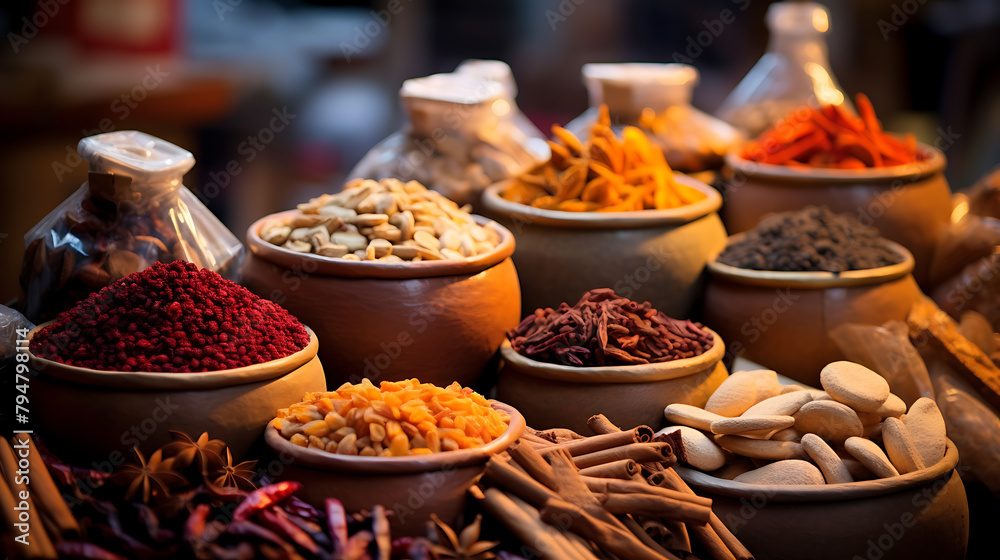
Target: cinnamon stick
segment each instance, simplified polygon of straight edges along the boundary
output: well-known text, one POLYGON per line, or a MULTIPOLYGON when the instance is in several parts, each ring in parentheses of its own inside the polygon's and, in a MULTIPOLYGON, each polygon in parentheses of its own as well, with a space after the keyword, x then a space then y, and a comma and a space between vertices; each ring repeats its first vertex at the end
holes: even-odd
POLYGON ((516 441, 507 450, 514 461, 518 464, 533 478, 545 486, 552 489, 556 488, 553 476, 552 468, 545 460, 539 452, 529 445, 524 444, 520 441, 516 441))
POLYGON ((556 444, 545 448, 540 452, 544 454, 557 449, 564 449, 569 452, 571 456, 579 456, 634 443, 649 443, 653 437, 653 431, 647 426, 640 426, 631 430, 594 436, 583 439, 556 444))
POLYGON ((493 483, 521 498, 536 507, 542 507, 550 499, 558 497, 556 493, 530 477, 520 472, 502 460, 494 457, 487 462, 484 476, 493 483))
POLYGON ((681 551, 691 554, 692 550, 689 535, 685 525, 679 521, 665 520, 645 519, 642 524, 643 528, 656 540, 662 543, 664 547, 673 550, 681 551))
POLYGON ((635 520, 632 516, 626 514, 622 519, 627 529, 631 532, 645 545, 662 556, 669 557, 671 553, 654 540, 635 520))
POLYGON ((622 431, 603 414, 598 414, 588 419, 588 427, 596 434, 606 434, 618 432, 622 431))
POLYGON ((562 548, 551 536, 546 530, 547 525, 541 521, 536 522, 513 503, 509 497, 496 488, 490 488, 484 491, 472 492, 473 496, 479 499, 485 508, 517 538, 524 544, 539 553, 540 558, 551 560, 574 560, 574 555, 569 551, 562 548))
POLYGON ((633 493, 657 495, 669 499, 691 503, 706 508, 711 508, 712 500, 691 493, 673 490, 651 485, 647 482, 636 482, 602 478, 584 477, 584 481, 591 490, 596 493, 615 493, 624 494, 633 493))
POLYGON ((535 446, 547 446, 554 445, 554 443, 548 440, 539 437, 533 434, 524 431, 520 439, 526 441, 531 444, 535 446))
POLYGON ((4 484, 5 490, 0 490, 4 502, 4 516, 13 515, 13 520, 9 526, 12 530, 16 528, 15 523, 22 523, 19 518, 20 511, 25 511, 29 514, 27 535, 28 547, 17 544, 18 557, 34 559, 38 558, 53 559, 58 556, 50 538, 43 527, 40 510, 36 508, 26 484, 18 484, 18 463, 13 450, 6 439, 0 437, 0 467, 3 471, 4 484))
POLYGON ((733 533, 729 529, 713 511, 709 524, 711 528, 722 540, 733 555, 738 560, 754 560, 754 556, 751 553, 733 533))
POLYGON ((31 473, 29 484, 32 496, 36 503, 51 520, 58 529, 57 533, 64 539, 70 539, 80 535, 80 527, 58 489, 32 439, 29 434, 18 434, 11 438, 12 445, 27 444, 29 467, 31 473))
POLYGON ((548 430, 538 431, 534 431, 533 434, 541 439, 549 441, 553 443, 561 443, 576 440, 585 439, 586 437, 568 429, 562 428, 553 428, 548 430))
POLYGON ((580 469, 625 459, 631 459, 639 463, 646 463, 668 461, 673 461, 673 452, 669 444, 663 443, 634 443, 574 457, 573 462, 580 469))
POLYGON ((627 494, 609 493, 607 494, 595 494, 606 510, 614 514, 633 514, 664 519, 669 519, 681 521, 689 525, 708 525, 711 514, 710 507, 663 497, 658 495, 633 493, 627 494))
POLYGON ((689 529, 696 539, 700 542, 712 559, 717 560, 736 560, 735 556, 721 539, 717 533, 708 525, 690 525, 689 529))
POLYGON ((580 476, 602 478, 613 478, 625 480, 631 480, 633 476, 641 472, 638 465, 633 459, 623 459, 583 469, 579 471, 580 476))
POLYGON ((617 529, 625 530, 624 524, 603 507, 578 474, 571 458, 565 450, 561 450, 549 455, 549 458, 553 471, 557 492, 560 498, 582 508, 596 518, 613 526, 617 529))
MULTIPOLYGON (((725 525, 713 511, 709 524, 710 529, 722 540, 733 555, 740 560, 753 560, 753 555, 725 525)), ((695 493, 680 476, 672 469, 667 469, 661 472, 656 473, 649 478, 650 483, 661 487, 693 494, 695 493)))
POLYGON ((574 532, 591 540, 604 550, 613 554, 619 558, 633 560, 679 560, 673 555, 663 555, 646 546, 627 530, 613 527, 596 519, 581 508, 565 501, 554 499, 548 502, 540 512, 542 519, 551 524, 560 525, 568 524, 574 532))
POLYGON ((565 533, 558 528, 544 523, 541 519, 539 510, 515 496, 508 495, 512 502, 531 518, 534 521, 544 524, 546 530, 562 549, 569 551, 582 560, 598 560, 587 545, 578 538, 574 539, 569 538, 570 536, 579 537, 574 533, 565 533))

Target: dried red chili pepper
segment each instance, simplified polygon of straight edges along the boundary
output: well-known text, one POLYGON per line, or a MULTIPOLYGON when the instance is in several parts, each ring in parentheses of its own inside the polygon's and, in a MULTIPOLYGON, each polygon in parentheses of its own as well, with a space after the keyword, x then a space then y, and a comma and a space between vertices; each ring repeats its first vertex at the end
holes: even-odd
POLYGON ((211 508, 208 504, 199 504, 190 515, 184 524, 184 538, 189 541, 202 539, 205 530, 207 517, 211 508))
POLYGON ((143 271, 131 274, 97 292, 62 314, 50 325, 33 337, 29 348, 35 355, 61 363, 101 370, 163 372, 194 372, 230 369, 268 362, 297 352, 308 344, 309 336, 301 323, 276 303, 262 299, 216 273, 183 261, 157 263, 143 271))
POLYGON ((325 502, 327 517, 328 528, 333 547, 334 555, 340 555, 344 553, 348 542, 348 522, 345 509, 343 505, 339 500, 332 498, 328 498, 325 502))
POLYGON ((291 521, 284 512, 276 509, 263 509, 259 513, 264 524, 275 533, 283 536, 292 542, 314 555, 319 555, 321 549, 305 530, 303 530, 291 521))
POLYGON ((512 348, 523 355, 539 361, 584 367, 591 366, 657 363, 692 357, 702 354, 713 346, 713 338, 699 323, 671 318, 653 308, 649 302, 640 303, 617 296, 613 290, 604 288, 588 291, 574 307, 563 302, 557 309, 538 309, 508 333, 512 348))
POLYGON ((244 520, 248 519, 257 513, 271 506, 280 502, 291 495, 302 487, 302 484, 294 481, 282 481, 261 488, 250 493, 247 497, 236 509, 233 514, 233 520, 244 520))

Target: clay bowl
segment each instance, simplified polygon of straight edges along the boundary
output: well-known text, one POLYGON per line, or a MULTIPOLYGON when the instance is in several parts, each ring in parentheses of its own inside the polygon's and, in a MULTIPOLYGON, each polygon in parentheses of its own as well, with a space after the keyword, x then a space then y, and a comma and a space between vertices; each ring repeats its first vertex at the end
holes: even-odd
MULTIPOLYGON (((727 343, 731 354, 741 356, 810 386, 820 386, 819 373, 826 364, 845 359, 827 332, 845 323, 880 325, 891 320, 904 320, 913 304, 924 296, 911 274, 914 264, 912 255, 899 244, 889 242, 891 248, 904 258, 902 262, 887 267, 839 273, 817 272, 785 272, 750 270, 726 265, 714 260, 708 266, 710 277, 704 303, 704 321, 713 326, 727 343)), ((737 233, 730 240, 741 238, 737 233)))
POLYGON ((926 158, 913 164, 860 170, 840 170, 813 168, 801 168, 759 163, 741 158, 735 153, 728 154, 723 172, 726 181, 725 200, 722 216, 729 233, 739 233, 755 227, 763 216, 770 213, 798 210, 810 205, 827 205, 833 212, 852 214, 863 224, 876 226, 883 236, 899 243, 911 251, 916 261, 914 277, 927 288, 933 252, 939 234, 949 223, 951 208, 951 191, 943 173, 946 161, 942 151, 921 143, 917 149, 926 158))
POLYGON ((959 456, 954 444, 949 441, 944 458, 933 466, 897 477, 831 485, 802 486, 792 485, 756 485, 721 479, 688 468, 677 468, 680 475, 698 494, 713 499, 712 509, 756 557, 776 560, 874 558, 882 560, 900 560, 917 558, 964 559, 969 536, 969 509, 964 485, 955 469, 959 456))
POLYGON ((710 396, 729 374, 721 361, 726 345, 717 333, 707 329, 713 336, 714 344, 706 353, 695 357, 654 364, 590 367, 574 367, 537 361, 519 354, 506 340, 501 348, 502 365, 497 390, 498 398, 518 408, 533 428, 542 429, 559 427, 571 429, 582 434, 590 434, 587 419, 602 412, 615 424, 625 429, 645 424, 656 430, 666 425, 662 410, 670 403, 683 403, 703 407, 710 396))
POLYGON ((697 203, 677 209, 606 213, 543 210, 505 200, 500 195, 509 182, 500 182, 484 191, 483 202, 488 214, 514 232, 517 239, 517 247, 513 257, 521 280, 523 316, 538 308, 557 307, 561 302, 576 303, 587 290, 605 287, 612 288, 620 296, 639 301, 649 301, 657 309, 672 317, 687 317, 704 288, 704 265, 724 247, 726 232, 717 213, 722 199, 716 190, 692 178, 677 174, 675 179, 706 194, 707 198, 697 203))
POLYGON ((278 430, 268 427, 264 439, 283 468, 277 473, 272 472, 277 479, 303 482, 303 487, 297 495, 318 508, 323 508, 325 499, 335 498, 341 501, 348 512, 366 511, 379 504, 394 514, 389 517, 395 535, 426 535, 426 523, 433 512, 447 523, 454 523, 465 508, 467 491, 477 481, 490 457, 503 451, 521 436, 526 426, 524 418, 515 408, 492 400, 493 408, 508 412, 510 419, 509 427, 501 436, 481 447, 412 457, 368 457, 340 455, 294 445, 283 437, 278 430))
MULTIPOLYGON (((494 223, 488 225, 501 235, 501 243, 493 252, 463 261, 428 261, 413 263, 354 262, 295 252, 263 241, 257 232, 265 221, 295 213, 287 212, 264 217, 250 226, 246 237, 250 252, 243 266, 243 284, 257 295, 275 301, 312 327, 323 342, 319 356, 327 365, 327 381, 331 387, 368 378, 377 384, 380 380, 403 380, 415 377, 443 387, 454 381, 471 387, 499 347, 507 331, 517 325, 520 315, 520 290, 514 265, 510 258, 514 250, 514 238, 508 230, 494 223)), ((477 223, 486 225, 488 220, 476 216, 477 223)))
MULTIPOLYGON (((60 457, 83 460, 84 464, 110 462, 114 467, 123 463, 134 445, 148 455, 171 440, 169 431, 174 430, 196 437, 206 430, 212 438, 225 440, 236 459, 241 458, 258 438, 279 407, 301 400, 305 392, 326 390, 326 382, 321 362, 317 354, 319 344, 315 333, 307 327, 311 340, 306 347, 292 355, 258 365, 211 372, 173 373, 103 371, 72 366, 29 355, 29 367, 38 374, 31 381, 31 418, 48 446, 60 457)), ((47 323, 32 329, 28 339, 44 327, 47 323)))

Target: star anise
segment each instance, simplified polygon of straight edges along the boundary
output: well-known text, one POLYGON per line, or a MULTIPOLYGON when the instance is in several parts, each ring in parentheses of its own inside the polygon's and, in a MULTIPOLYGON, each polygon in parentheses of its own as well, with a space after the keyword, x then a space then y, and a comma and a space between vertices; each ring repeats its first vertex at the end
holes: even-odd
POLYGON ((224 441, 216 439, 210 439, 206 431, 196 440, 192 439, 189 435, 176 431, 170 431, 173 441, 162 448, 165 455, 174 459, 177 469, 184 469, 193 464, 203 476, 223 467, 223 462, 221 455, 226 446, 224 441))
POLYGON ((437 530, 439 543, 431 545, 431 552, 435 560, 487 560, 496 558, 495 554, 489 551, 499 545, 498 541, 479 541, 482 515, 477 515, 473 523, 464 528, 459 536, 450 526, 440 520, 436 515, 432 513, 431 517, 437 530))
POLYGON ((226 487, 249 490, 255 490, 257 486, 253 483, 256 476, 254 469, 258 461, 245 461, 236 465, 233 464, 233 459, 230 450, 226 447, 226 460, 221 469, 214 471, 215 478, 212 482, 215 486, 226 487))
POLYGON ((155 452, 147 460, 138 449, 134 447, 133 451, 138 463, 131 463, 120 467, 110 479, 113 483, 127 487, 124 500, 132 500, 141 490, 141 501, 148 504, 152 496, 169 496, 171 488, 187 484, 187 480, 174 470, 173 459, 162 459, 162 449, 155 452))

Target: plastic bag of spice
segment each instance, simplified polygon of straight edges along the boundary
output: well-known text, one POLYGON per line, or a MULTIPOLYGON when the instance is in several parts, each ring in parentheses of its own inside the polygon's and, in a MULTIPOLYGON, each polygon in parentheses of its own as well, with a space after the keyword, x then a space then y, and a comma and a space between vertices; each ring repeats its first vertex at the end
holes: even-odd
MULTIPOLYGON (((27 388, 23 379, 16 377, 16 374, 25 375, 29 373, 24 362, 17 362, 16 357, 19 347, 18 340, 25 340, 24 333, 33 329, 34 325, 19 312, 6 306, 0 305, 0 393, 7 395, 16 396, 18 390, 24 392, 27 388), (18 363, 22 363, 22 367, 18 370, 18 363)), ((24 426, 15 426, 14 419, 10 413, 0 415, 0 429, 9 434, 16 429, 23 429, 24 426)), ((26 349, 26 343, 20 347, 26 349)))
POLYGON ((177 146, 139 131, 119 131, 83 138, 78 145, 78 154, 90 164, 89 178, 79 189, 25 234, 25 253, 20 275, 20 308, 28 318, 38 323, 46 321, 108 284, 128 274, 141 270, 158 261, 187 260, 231 279, 239 270, 243 254, 243 245, 182 183, 183 175, 195 164, 192 154, 177 146))
POLYGON ((469 71, 460 73, 440 74, 405 81, 400 91, 400 97, 409 119, 403 129, 391 135, 372 148, 349 173, 348 178, 415 180, 460 204, 478 204, 482 191, 492 184, 515 176, 547 160, 550 154, 546 142, 541 138, 530 136, 517 126, 519 111, 509 100, 510 95, 502 84, 469 71))
POLYGON ((593 125, 597 122, 601 105, 607 105, 614 131, 620 135, 626 125, 637 126, 645 132, 650 141, 662 150, 669 166, 674 170, 691 173, 721 168, 724 156, 741 138, 738 132, 728 123, 700 111, 691 105, 692 92, 699 80, 698 70, 686 64, 604 63, 598 64, 585 64, 582 69, 583 79, 589 93, 590 107, 565 127, 581 139, 588 138, 593 125))

